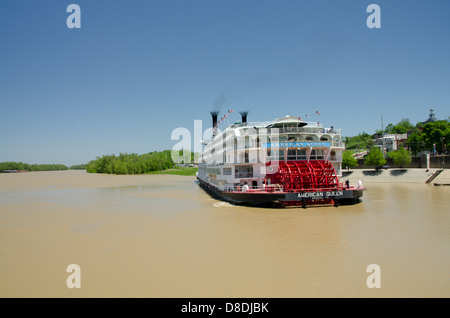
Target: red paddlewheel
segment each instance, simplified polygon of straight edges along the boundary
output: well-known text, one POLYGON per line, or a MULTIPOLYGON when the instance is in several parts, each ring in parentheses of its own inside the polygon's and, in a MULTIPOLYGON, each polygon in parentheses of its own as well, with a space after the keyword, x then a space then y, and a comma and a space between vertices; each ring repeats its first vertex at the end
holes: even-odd
MULTIPOLYGON (((330 190, 339 188, 339 181, 334 168, 330 162, 322 160, 312 160, 308 161, 278 161, 278 171, 275 172, 266 176, 270 180, 271 184, 279 184, 283 186, 285 192, 319 191, 325 189, 330 189, 330 190)), ((265 165, 271 166, 271 162, 269 162, 265 165)))

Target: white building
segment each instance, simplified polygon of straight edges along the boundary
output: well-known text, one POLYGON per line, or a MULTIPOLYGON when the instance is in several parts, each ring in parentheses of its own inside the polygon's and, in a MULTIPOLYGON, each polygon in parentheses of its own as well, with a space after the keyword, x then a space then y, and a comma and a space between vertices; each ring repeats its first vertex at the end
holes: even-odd
POLYGON ((407 133, 403 133, 405 134, 385 134, 382 138, 381 136, 376 138, 375 141, 376 146, 381 148, 384 147, 385 152, 387 152, 394 151, 399 149, 399 144, 402 142, 406 142, 406 141, 408 137, 407 133))

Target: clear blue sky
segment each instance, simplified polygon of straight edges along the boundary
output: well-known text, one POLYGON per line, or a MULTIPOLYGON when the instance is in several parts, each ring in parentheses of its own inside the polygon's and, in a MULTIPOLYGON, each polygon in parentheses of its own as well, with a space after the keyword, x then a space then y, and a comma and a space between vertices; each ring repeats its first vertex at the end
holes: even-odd
POLYGON ((176 142, 170 139, 173 128, 184 127, 193 130, 194 119, 201 119, 205 130, 211 123, 209 112, 219 102, 224 102, 220 110, 234 109, 231 120, 239 120, 238 110, 249 109, 249 121, 269 120, 286 115, 306 116, 342 130, 342 135, 351 136, 364 131, 370 133, 381 128, 381 113, 387 125, 408 117, 413 124, 428 117, 429 108, 433 107, 438 119, 447 119, 450 114, 450 0, 421 1, 341 0, 320 1, 282 0, 129 0, 69 0, 1 0, 0 9, 0 161, 21 161, 29 163, 60 163, 68 165, 85 163, 99 155, 126 152, 144 153, 156 150, 171 149, 176 142), (373 2, 381 6, 381 29, 368 29, 366 7, 373 2), (81 29, 68 29, 66 8, 71 2, 81 6, 81 29))

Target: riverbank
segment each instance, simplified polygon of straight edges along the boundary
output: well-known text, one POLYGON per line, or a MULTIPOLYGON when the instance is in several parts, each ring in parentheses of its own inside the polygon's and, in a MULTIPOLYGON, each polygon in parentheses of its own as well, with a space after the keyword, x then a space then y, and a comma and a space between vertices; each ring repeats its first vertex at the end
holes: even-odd
POLYGON ((450 186, 450 170, 444 170, 432 183, 437 186, 446 185, 446 186, 450 186))
MULTIPOLYGON (((341 179, 343 181, 348 179, 350 183, 355 184, 360 180, 364 183, 425 183, 440 169, 428 169, 413 168, 404 170, 398 169, 379 170, 377 173, 374 169, 359 169, 351 170, 348 174, 345 170, 341 179)), ((441 185, 450 184, 450 170, 445 170, 429 183, 432 184, 441 185)))
POLYGON ((155 171, 150 172, 149 174, 169 174, 174 175, 191 176, 195 176, 198 171, 198 168, 196 167, 181 167, 179 168, 174 168, 165 170, 155 171))
POLYGON ((51 171, 20 173, 10 173, 0 174, 0 191, 14 191, 53 190, 57 190, 79 188, 100 188, 109 187, 138 186, 153 183, 162 184, 166 182, 179 181, 190 178, 195 181, 195 177, 167 174, 168 175, 156 174, 126 175, 103 174, 95 173, 87 173, 86 170, 68 170, 64 171, 51 171))

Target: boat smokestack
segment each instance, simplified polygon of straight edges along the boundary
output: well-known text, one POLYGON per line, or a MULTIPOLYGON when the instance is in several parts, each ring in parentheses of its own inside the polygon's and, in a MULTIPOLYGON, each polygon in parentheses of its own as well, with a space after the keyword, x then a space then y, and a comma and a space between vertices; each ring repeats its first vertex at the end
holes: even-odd
POLYGON ((242 123, 246 123, 247 121, 247 116, 249 112, 250 111, 240 111, 242 112, 238 112, 241 114, 242 118, 242 123))
POLYGON ((217 111, 211 111, 210 113, 212 117, 212 124, 213 132, 213 136, 215 136, 217 132, 217 119, 219 112, 217 111))

